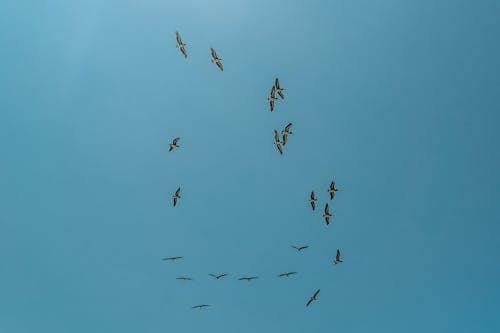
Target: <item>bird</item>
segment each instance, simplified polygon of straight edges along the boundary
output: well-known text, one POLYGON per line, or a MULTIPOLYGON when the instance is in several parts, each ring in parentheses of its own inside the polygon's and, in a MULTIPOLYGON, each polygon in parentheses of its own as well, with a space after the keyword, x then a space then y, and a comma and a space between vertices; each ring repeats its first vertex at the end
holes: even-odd
POLYGON ((192 306, 192 309, 198 309, 196 308, 200 309, 205 307, 209 307, 212 305, 205 304, 202 304, 198 305, 192 306))
POLYGON ((313 301, 317 300, 317 295, 319 294, 320 290, 319 288, 315 293, 311 296, 306 305, 306 307, 310 305, 313 301))
POLYGON ((281 144, 281 143, 278 132, 277 130, 274 130, 274 138, 275 142, 274 142, 278 150, 281 155, 283 154, 283 150, 281 144))
POLYGON ((180 192, 181 188, 179 187, 175 192, 175 193, 173 197, 173 206, 175 207, 177 203, 178 199, 182 198, 180 196, 180 192))
POLYGON ((187 57, 187 53, 185 47, 188 44, 185 44, 182 42, 180 34, 176 31, 176 37, 177 43, 176 47, 180 49, 180 50, 186 59, 187 57))
POLYGON ((285 272, 287 273, 282 273, 277 276, 279 277, 288 277, 292 275, 297 274, 297 272, 285 272))
POLYGON ((217 56, 216 51, 212 48, 210 48, 211 53, 212 57, 211 62, 216 64, 218 68, 222 71, 223 71, 223 66, 221 62, 223 60, 217 56))
POLYGON ((242 277, 237 280, 245 280, 249 282, 255 279, 258 279, 258 277, 254 276, 250 277, 242 277))
POLYGON ((180 256, 175 256, 173 257, 166 257, 161 260, 168 261, 175 261, 184 257, 180 256))
POLYGON ((180 146, 176 144, 178 143, 177 142, 181 139, 178 137, 174 139, 173 140, 169 145, 169 151, 171 151, 175 148, 177 148, 180 146))
POLYGON ((286 144, 288 135, 293 134, 291 131, 292 123, 288 123, 285 127, 284 130, 281 131, 281 133, 283 137, 283 145, 285 145, 286 144))
POLYGON ((315 209, 315 204, 317 200, 315 197, 314 191, 312 191, 310 195, 310 197, 309 201, 311 205, 313 212, 315 209))
POLYGON ((211 274, 208 274, 218 280, 219 279, 228 275, 228 274, 225 273, 217 275, 209 273, 211 274))
POLYGON ((325 219, 327 225, 329 225, 330 221, 330 217, 334 216, 329 212, 329 207, 328 203, 326 203, 323 216, 325 219))
POLYGON ((270 104, 270 111, 272 112, 274 110, 275 102, 277 99, 275 95, 276 89, 277 88, 273 85, 270 92, 270 97, 269 95, 268 100, 270 104))
POLYGON ((333 262, 335 265, 343 262, 343 261, 340 257, 341 254, 339 249, 337 249, 336 256, 334 260, 333 261, 333 262))
POLYGON ((301 251, 308 248, 309 247, 308 245, 302 246, 297 246, 291 245, 291 247, 299 251, 301 251))
POLYGON ((194 280, 192 278, 188 277, 178 277, 175 279, 179 280, 188 281, 194 280))
POLYGON ((276 93, 282 98, 280 99, 284 99, 284 95, 283 93, 284 89, 280 87, 280 86, 278 78, 277 79, 276 77, 274 86, 276 91, 276 93))
POLYGON ((333 200, 334 196, 336 191, 337 191, 339 190, 335 187, 335 183, 336 182, 332 181, 328 189, 328 193, 330 194, 330 199, 333 200))

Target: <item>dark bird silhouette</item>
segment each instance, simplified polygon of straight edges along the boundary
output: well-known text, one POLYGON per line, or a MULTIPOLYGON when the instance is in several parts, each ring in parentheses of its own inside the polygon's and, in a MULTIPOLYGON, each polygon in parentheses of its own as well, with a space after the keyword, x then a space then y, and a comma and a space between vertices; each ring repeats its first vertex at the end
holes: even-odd
POLYGON ((283 150, 281 144, 281 142, 279 138, 279 135, 277 130, 274 130, 274 143, 276 146, 278 150, 281 155, 283 154, 283 150))
POLYGON ((283 137, 283 145, 285 145, 287 141, 288 136, 294 133, 291 132, 292 123, 288 123, 285 127, 284 130, 281 131, 281 133, 283 137))
POLYGON ((258 279, 258 277, 254 276, 252 277, 244 277, 237 279, 240 280, 245 280, 249 282, 255 279, 258 279))
POLYGON ((173 206, 175 207, 177 203, 178 199, 182 198, 180 196, 180 189, 181 191, 180 186, 175 192, 174 196, 173 197, 173 206))
POLYGON ((313 301, 317 300, 317 297, 320 291, 320 289, 319 289, 311 296, 306 305, 306 307, 310 305, 313 301))
POLYGON ((177 43, 176 47, 180 49, 180 50, 186 59, 187 57, 187 53, 185 47, 188 44, 184 44, 181 39, 180 35, 177 31, 176 33, 176 39, 177 43))
POLYGON ((312 191, 310 195, 310 197, 309 201, 311 205, 313 211, 314 209, 315 211, 315 204, 317 200, 315 197, 314 191, 312 191))
POLYGON ((198 305, 192 306, 192 309, 199 309, 207 307, 209 307, 212 305, 205 304, 202 304, 198 305))
POLYGON ((336 182, 332 181, 328 189, 328 193, 330 194, 330 198, 332 201, 335 195, 335 192, 339 190, 335 187, 335 183, 336 182))
POLYGON ((219 279, 228 275, 228 274, 225 273, 217 275, 209 273, 211 274, 208 274, 218 280, 219 279))
POLYGON ((270 94, 268 98, 268 100, 270 104, 270 109, 271 113, 273 111, 275 106, 275 102, 277 99, 275 95, 276 89, 274 85, 271 89, 270 94))
POLYGON ((178 137, 174 139, 169 145, 169 151, 171 151, 175 148, 177 148, 180 146, 176 143, 181 139, 178 137))
POLYGON ((325 219, 327 225, 329 225, 330 221, 330 217, 334 216, 329 212, 329 207, 328 203, 326 203, 323 216, 325 219))
POLYGON ((179 280, 188 281, 194 280, 192 278, 188 277, 178 277, 175 279, 179 280))
POLYGON ((275 84, 274 85, 276 93, 282 98, 280 99, 284 99, 284 95, 283 93, 284 89, 280 87, 279 81, 277 77, 275 80, 275 84))
POLYGON ((285 272, 287 273, 282 273, 277 276, 279 277, 288 277, 292 275, 297 274, 297 272, 285 272))
POLYGON ((223 71, 222 58, 219 58, 216 53, 216 51, 212 48, 210 48, 211 53, 212 57, 211 62, 216 64, 218 68, 222 71, 223 71))
POLYGON ((334 260, 333 261, 333 262, 335 265, 343 262, 344 261, 340 258, 341 254, 339 249, 337 249, 336 256, 334 260))
POLYGON ((168 261, 175 261, 184 257, 180 256, 175 256, 173 257, 166 257, 161 260, 168 261))
POLYGON ((299 251, 301 251, 308 248, 310 246, 305 245, 307 246, 297 246, 291 245, 291 247, 299 251))

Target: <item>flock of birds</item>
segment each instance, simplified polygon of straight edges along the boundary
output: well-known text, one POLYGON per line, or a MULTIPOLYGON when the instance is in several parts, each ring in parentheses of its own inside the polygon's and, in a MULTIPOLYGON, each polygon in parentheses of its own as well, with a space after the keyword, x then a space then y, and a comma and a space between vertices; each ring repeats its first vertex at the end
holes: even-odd
MULTIPOLYGON (((274 129, 274 143, 281 156, 283 153, 283 147, 286 145, 288 138, 292 133, 292 123, 288 123, 280 132, 274 129)), ((268 99, 270 111, 274 111, 276 102, 285 98, 284 93, 285 89, 280 86, 279 78, 275 78, 274 84, 272 85, 268 99)), ((177 47, 185 58, 188 58, 186 47, 187 44, 183 43, 180 34, 176 32, 177 47)), ((223 70, 222 59, 218 57, 216 51, 212 48, 210 48, 212 58, 211 62, 215 64, 222 73, 223 70)), ((325 203, 323 217, 327 226, 330 224, 330 220, 334 215, 329 212, 329 203, 325 203)), ((332 181, 327 191, 331 200, 333 200, 338 189, 334 181, 332 181)), ((177 204, 181 197, 181 188, 178 186, 172 197, 174 208, 177 204)), ((169 152, 180 147, 178 143, 181 138, 175 137, 169 145, 169 152)), ((313 190, 310 195, 309 202, 313 211, 316 209, 316 205, 317 199, 313 190)), ((309 298, 306 304, 307 308, 312 302, 317 300, 320 289, 317 289, 309 298)), ((335 257, 331 262, 336 265, 342 262, 340 249, 337 249, 335 257)), ((227 277, 229 273, 213 274, 207 274, 217 280, 227 277)), ((182 256, 173 256, 161 259, 164 261, 174 262, 183 258, 182 256)), ((249 282, 258 278, 258 276, 243 276, 237 280, 249 282)), ((277 277, 289 277, 298 273, 294 271, 280 273, 277 277)), ((300 252, 308 248, 308 245, 297 246, 292 245, 290 246, 300 252)), ((198 309, 210 307, 210 304, 199 304, 192 306, 192 309, 198 309)), ((190 277, 184 276, 180 276, 175 279, 183 281, 189 281, 194 280, 190 277)))

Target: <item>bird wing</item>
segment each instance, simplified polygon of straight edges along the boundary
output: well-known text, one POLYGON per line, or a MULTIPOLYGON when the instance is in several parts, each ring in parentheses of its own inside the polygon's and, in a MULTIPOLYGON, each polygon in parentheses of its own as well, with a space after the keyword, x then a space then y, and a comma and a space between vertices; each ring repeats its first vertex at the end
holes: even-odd
POLYGON ((175 208, 177 201, 177 197, 173 197, 173 205, 175 208))
POLYGON ((327 215, 326 217, 325 215, 325 220, 327 225, 329 225, 330 221, 330 217, 327 215))
POLYGON ((180 139, 178 136, 177 138, 175 138, 172 142, 173 146, 174 144, 175 146, 180 139))
POLYGON ((330 192, 330 199, 333 200, 335 193, 334 191, 330 191, 329 194, 330 192))
POLYGON ((283 139, 282 141, 283 145, 286 145, 287 139, 288 136, 286 132, 284 132, 283 135, 283 139))
POLYGON ((273 98, 275 97, 276 87, 273 85, 270 92, 270 97, 274 97, 273 98))
POLYGON ((298 249, 300 250, 307 249, 309 246, 303 246, 298 249))
POLYGON ((170 144, 169 151, 171 151, 175 148, 171 145, 170 144))
POLYGON ((283 150, 282 149, 281 144, 278 143, 277 146, 277 148, 280 154, 282 155, 283 154, 283 150))
POLYGON ((176 39, 178 44, 182 44, 182 41, 179 33, 176 31, 176 39))
POLYGON ((279 137, 278 131, 276 130, 274 130, 274 135, 275 143, 278 144, 280 142, 279 137))
POLYGON ((340 251, 341 250, 337 249, 336 256, 336 261, 339 261, 340 259, 340 251))
POLYGON ((176 190, 175 195, 178 196, 179 196, 181 188, 180 187, 176 190))
POLYGON ((209 276, 211 276, 215 278, 218 278, 216 275, 209 273, 209 276))
POLYGON ((214 59, 217 59, 217 55, 215 50, 212 48, 210 48, 211 54, 214 59))
POLYGON ((289 132, 292 126, 292 123, 288 123, 285 127, 285 131, 288 132, 289 132))
POLYGON ((310 203, 311 203, 312 210, 315 210, 315 201, 311 201, 310 203))
POLYGON ((184 56, 186 58, 187 58, 187 54, 186 50, 184 46, 182 46, 181 45, 180 50, 184 56))
POLYGON ((274 100, 271 99, 270 102, 270 111, 272 112, 274 109, 274 100))
POLYGON ((221 71, 223 71, 223 67, 222 63, 218 60, 217 62, 216 60, 216 64, 221 71))
POLYGON ((313 294, 312 298, 315 299, 319 293, 320 291, 320 289, 319 289, 313 294))
POLYGON ((312 191, 310 197, 312 200, 315 200, 315 196, 314 191, 312 191))
POLYGON ((307 303, 306 306, 309 306, 311 304, 314 299, 311 297, 307 303))
POLYGON ((277 90, 278 95, 282 98, 280 99, 284 99, 284 95, 282 91, 283 90, 277 90))
POLYGON ((274 86, 278 89, 280 88, 278 77, 277 79, 276 77, 274 86))

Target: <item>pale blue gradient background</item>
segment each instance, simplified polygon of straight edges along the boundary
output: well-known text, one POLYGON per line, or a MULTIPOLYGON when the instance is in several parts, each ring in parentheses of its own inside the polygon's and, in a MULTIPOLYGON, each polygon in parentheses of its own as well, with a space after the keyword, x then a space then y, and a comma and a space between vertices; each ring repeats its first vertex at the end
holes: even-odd
POLYGON ((500 148, 500 3, 496 1, 423 0, 291 1, 193 1, 1 0, 0 5, 0 332, 341 332, 500 332, 500 282, 500 148), (331 207, 336 216, 332 225, 325 227, 319 210, 312 214, 306 201, 311 190, 316 190, 322 209, 332 178, 343 188, 331 207), (270 114, 266 98, 275 75, 279 75, 287 98, 270 114), (292 121, 295 129, 282 157, 273 146, 273 131, 292 121), (181 32, 189 54, 187 62, 175 47, 175 30, 181 32), (221 74, 210 61, 211 45, 224 60, 225 71, 221 74), (171 194, 180 184, 184 192, 177 208, 171 208, 171 194), (329 263, 338 247, 343 250, 345 263, 335 267, 329 263), (182 149, 168 154, 168 141, 180 135, 182 149), (321 288, 319 300, 306 309, 304 304, 316 288, 321 288), (206 276, 210 272, 229 272, 230 279, 215 281, 206 276), (172 265, 161 261, 162 256, 183 255, 186 259, 172 265), (312 248, 298 255, 289 244, 310 244, 312 248), (290 269, 300 274, 282 281, 274 276, 290 269), (192 311, 189 307, 198 303, 214 304, 210 310, 192 311), (235 279, 246 274, 262 277, 249 284, 235 279), (180 274, 196 278, 190 284, 174 280, 180 274))

